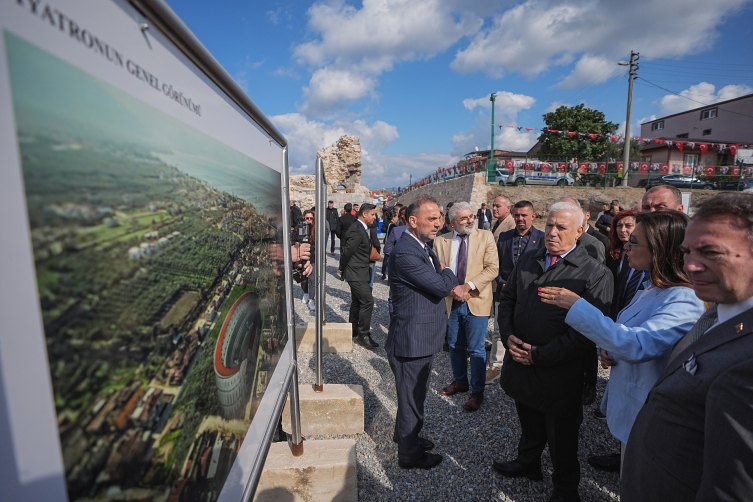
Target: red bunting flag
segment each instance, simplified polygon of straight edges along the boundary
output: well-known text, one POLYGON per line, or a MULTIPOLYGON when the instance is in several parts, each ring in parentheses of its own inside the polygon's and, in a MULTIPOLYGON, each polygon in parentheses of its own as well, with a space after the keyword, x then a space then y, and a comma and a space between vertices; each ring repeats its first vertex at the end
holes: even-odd
POLYGON ((705 154, 706 153, 708 148, 707 144, 703 143, 701 143, 700 142, 699 147, 701 151, 701 152, 705 154))
POLYGON ((679 150, 682 151, 683 151, 683 142, 678 141, 675 143, 679 150))
POLYGON ((693 142, 685 142, 686 146, 691 150, 693 150, 695 147, 695 143, 693 142))
POLYGON ((534 129, 532 128, 526 128, 525 127, 526 131, 531 131, 534 129))
POLYGON ((588 134, 588 136, 592 139, 594 139, 598 137, 598 134, 588 134))
POLYGON ((730 146, 729 144, 730 153, 733 155, 737 155, 738 145, 736 144, 731 144, 730 146))
POLYGON ((615 135, 612 135, 608 137, 615 143, 617 143, 619 141, 619 137, 615 135))
POLYGON ((573 136, 577 133, 575 132, 567 132, 567 135, 568 133, 570 137, 575 137, 573 136))
POLYGON ((660 144, 664 144, 664 140, 658 139, 654 140, 654 141, 660 144))
POLYGON ((607 164, 605 163, 599 163, 598 166, 598 172, 601 174, 605 174, 606 172, 607 164))

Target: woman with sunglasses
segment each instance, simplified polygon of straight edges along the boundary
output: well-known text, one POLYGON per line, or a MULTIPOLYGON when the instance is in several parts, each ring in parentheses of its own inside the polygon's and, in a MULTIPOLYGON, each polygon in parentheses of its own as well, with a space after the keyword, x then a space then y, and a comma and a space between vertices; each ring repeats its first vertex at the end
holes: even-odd
POLYGON ((303 214, 304 221, 311 224, 311 232, 309 237, 310 249, 310 263, 314 271, 301 283, 301 287, 304 293, 303 302, 311 311, 315 310, 316 276, 315 267, 316 260, 315 247, 315 216, 312 210, 306 210, 303 214))
POLYGON ((611 374, 601 405, 601 411, 605 413, 610 431, 622 444, 622 455, 633 424, 651 389, 657 380, 673 347, 691 328, 705 310, 703 302, 697 298, 683 269, 683 252, 681 248, 688 220, 686 215, 677 210, 637 214, 635 228, 625 244, 625 252, 630 267, 638 271, 646 271, 648 278, 627 307, 621 310, 614 321, 574 293, 564 288, 548 287, 540 289, 539 294, 543 302, 556 305, 569 310, 565 319, 570 326, 602 348, 602 367, 611 366, 611 374))

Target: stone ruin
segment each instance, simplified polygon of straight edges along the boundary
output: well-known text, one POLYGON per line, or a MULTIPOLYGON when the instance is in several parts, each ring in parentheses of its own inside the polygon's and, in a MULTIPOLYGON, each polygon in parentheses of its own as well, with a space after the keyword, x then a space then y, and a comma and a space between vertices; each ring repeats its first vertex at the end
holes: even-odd
MULTIPOLYGON (((357 136, 343 135, 333 144, 317 152, 317 156, 322 159, 327 183, 326 200, 333 200, 337 208, 342 208, 346 202, 357 203, 372 202, 369 189, 360 185, 362 168, 360 140, 357 136)), ((296 201, 298 206, 304 209, 314 206, 315 190, 315 175, 291 175, 290 180, 290 194, 291 200, 296 201)))

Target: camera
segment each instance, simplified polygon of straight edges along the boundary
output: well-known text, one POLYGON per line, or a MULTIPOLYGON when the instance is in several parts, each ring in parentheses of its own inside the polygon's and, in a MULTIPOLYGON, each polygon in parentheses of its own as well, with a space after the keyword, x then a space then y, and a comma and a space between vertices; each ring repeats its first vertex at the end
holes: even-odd
MULTIPOLYGON (((301 221, 296 224, 293 235, 293 243, 310 243, 311 230, 312 226, 310 222, 305 221, 301 221)), ((294 264, 293 273, 293 279, 300 284, 307 278, 303 275, 303 270, 307 261, 301 261, 294 264)))

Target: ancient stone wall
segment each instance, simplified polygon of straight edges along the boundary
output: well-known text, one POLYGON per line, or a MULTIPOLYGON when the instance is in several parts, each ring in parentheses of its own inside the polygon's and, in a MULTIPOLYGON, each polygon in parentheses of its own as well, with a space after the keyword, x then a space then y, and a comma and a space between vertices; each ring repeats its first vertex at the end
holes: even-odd
POLYGON ((335 187, 341 186, 347 189, 354 189, 360 186, 361 180, 361 170, 362 166, 361 157, 361 147, 359 138, 355 136, 343 135, 333 144, 319 151, 316 155, 322 159, 326 178, 328 185, 335 187))

